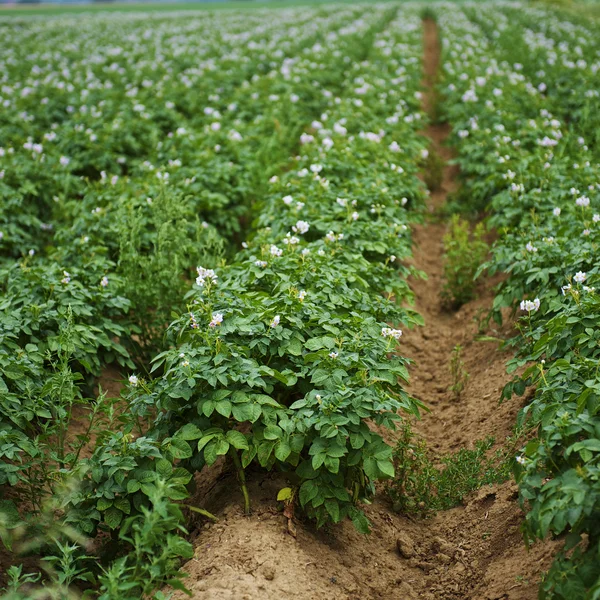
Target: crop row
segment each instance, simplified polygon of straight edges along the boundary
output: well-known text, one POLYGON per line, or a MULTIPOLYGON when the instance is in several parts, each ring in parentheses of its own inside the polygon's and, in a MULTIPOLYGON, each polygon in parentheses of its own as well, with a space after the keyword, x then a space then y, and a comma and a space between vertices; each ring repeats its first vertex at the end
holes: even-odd
POLYGON ((500 233, 491 259, 482 269, 508 274, 497 290, 493 316, 500 320, 503 307, 520 313, 518 336, 510 342, 515 346, 516 358, 508 364, 511 371, 526 366, 525 371, 504 388, 504 397, 523 393, 527 385, 536 386, 532 401, 520 412, 519 424, 538 433, 517 459, 516 474, 527 515, 524 526, 527 539, 564 535, 567 543, 541 585, 543 598, 596 598, 600 592, 599 550, 600 456, 599 302, 594 285, 598 277, 598 245, 600 241, 600 169, 598 163, 598 128, 600 51, 596 27, 557 18, 555 12, 507 5, 490 11, 473 5, 461 11, 439 10, 439 21, 444 39, 444 106, 451 123, 465 185, 464 200, 471 209, 489 209, 489 222, 500 233))
MULTIPOLYGON (((45 452, 29 442, 59 416, 62 401, 47 383, 57 373, 58 354, 87 379, 87 385, 72 388, 78 403, 104 365, 116 362, 131 369, 159 346, 171 311, 179 305, 195 262, 214 263, 224 251, 222 237, 202 217, 209 214, 223 232, 237 230, 243 204, 250 205, 258 191, 252 180, 258 163, 248 160, 268 126, 272 130, 265 143, 276 165, 288 158, 284 135, 272 136, 281 109, 268 98, 294 76, 292 84, 305 102, 292 103, 285 119, 296 127, 310 122, 324 93, 319 85, 328 86, 329 68, 307 80, 308 65, 326 57, 319 36, 336 36, 340 26, 340 48, 345 48, 345 38, 357 35, 352 23, 363 23, 353 10, 317 19, 300 37, 292 26, 287 43, 273 44, 279 37, 259 25, 255 34, 263 58, 250 51, 247 58, 258 73, 270 52, 272 66, 288 65, 247 82, 243 70, 231 73, 231 96, 212 98, 214 106, 187 106, 182 91, 169 87, 173 100, 149 90, 130 93, 149 78, 142 63, 140 73, 132 65, 144 37, 136 21, 125 28, 118 56, 109 36, 96 41, 95 76, 87 59, 69 62, 69 68, 80 76, 68 78, 61 68, 62 54, 39 48, 18 62, 22 38, 38 32, 28 27, 15 40, 14 56, 8 53, 7 64, 21 64, 21 69, 10 68, 3 78, 14 77, 3 89, 7 111, 3 112, 2 133, 13 144, 2 148, 0 189, 3 198, 1 223, 2 275, 2 342, 0 348, 0 384, 5 395, 0 410, 4 440, 0 482, 18 483, 45 465, 45 452), (155 141, 149 148, 123 147, 120 140, 123 134, 155 141), (172 123, 160 121, 163 111, 171 112, 172 123), (132 109, 142 101, 148 114, 132 109), (36 119, 18 118, 33 112, 36 105, 36 119), (46 121, 48 113, 55 117, 54 127, 46 121), (66 88, 65 97, 49 92, 66 88), (78 97, 80 104, 76 110, 68 110, 78 97), (211 182, 221 194, 215 201, 211 182), (43 99, 52 96, 51 110, 43 99), (107 104, 114 112, 102 113, 107 104), (193 118, 182 116, 191 110, 193 118)), ((166 54, 165 46, 173 48, 157 81, 186 80, 185 62, 181 52, 194 53, 197 28, 188 26, 190 38, 181 38, 176 20, 165 29, 163 45, 154 49, 166 54)), ((87 35, 97 31, 91 27, 72 41, 74 54, 86 48, 87 35)), ((207 47, 214 61, 218 55, 215 39, 207 47)), ((66 35, 74 25, 67 22, 60 30, 66 35)), ((234 21, 232 35, 241 27, 234 21)), ((339 60, 328 52, 327 60, 339 60)))
POLYGON ((183 516, 173 503, 187 500, 192 476, 225 455, 234 466, 248 507, 245 468, 278 470, 290 482, 281 495, 290 506, 299 505, 320 524, 349 517, 362 532, 369 526, 357 503, 373 494, 375 481, 393 476, 392 453, 378 427, 393 427, 403 414, 418 414, 419 404, 403 390, 407 361, 396 353, 402 327, 419 322, 418 314, 404 306, 411 298, 402 261, 410 255, 410 224, 421 208, 424 190, 416 175, 427 149, 420 134, 421 25, 417 10, 383 6, 281 11, 281 20, 265 25, 262 12, 245 22, 235 17, 213 17, 207 22, 175 16, 156 22, 131 18, 24 20, 7 34, 8 53, 2 57, 0 136, 11 143, 0 150, 0 284, 3 294, 0 317, 0 484, 12 486, 11 495, 29 502, 38 518, 29 524, 4 500, 2 528, 39 527, 50 506, 61 518, 53 549, 78 578, 90 576, 84 547, 61 545, 60 526, 90 536, 106 530, 137 552, 116 561, 99 578, 104 599, 149 594, 165 581, 178 586, 172 558, 190 556, 190 546, 178 536, 183 516), (99 374, 113 361, 132 373, 126 393, 116 401, 93 389, 99 374), (84 433, 75 437, 69 429, 74 417, 84 422, 84 433))
MULTIPOLYGON (((283 174, 271 178, 271 186, 245 247, 228 265, 213 270, 199 267, 195 288, 187 295, 189 309, 170 326, 178 345, 155 358, 154 367, 163 373, 151 381, 133 380, 129 402, 135 415, 156 420, 151 433, 192 471, 200 471, 223 455, 230 455, 245 495, 244 469, 253 464, 285 473, 291 484, 285 499, 298 503, 321 524, 350 517, 361 531, 369 527, 356 502, 374 493, 373 481, 393 476, 391 449, 367 423, 391 427, 401 411, 416 414, 418 406, 397 383, 407 377, 404 359, 394 353, 401 331, 388 326, 415 323, 418 317, 400 305, 410 296, 402 272, 394 262, 409 255, 408 210, 421 202, 422 192, 416 173, 424 145, 417 133, 419 122, 420 21, 403 13, 401 21, 394 22, 373 39, 363 38, 363 56, 348 67, 346 92, 331 103, 302 137, 302 150, 283 174)), ((130 476, 113 490, 121 496, 137 472, 130 469, 130 476)))

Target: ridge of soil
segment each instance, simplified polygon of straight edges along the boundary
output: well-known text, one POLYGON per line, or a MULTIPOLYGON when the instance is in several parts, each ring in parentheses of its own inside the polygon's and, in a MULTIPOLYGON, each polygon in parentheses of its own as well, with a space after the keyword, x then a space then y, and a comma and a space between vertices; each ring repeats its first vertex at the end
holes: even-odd
MULTIPOLYGON (((224 471, 222 465, 197 478, 198 489, 193 502, 219 516, 219 523, 199 523, 193 534, 196 555, 184 566, 193 600, 278 600, 282 598, 304 600, 413 600, 535 600, 541 571, 547 570, 557 542, 540 543, 526 551, 519 528, 523 517, 518 505, 516 486, 513 482, 482 488, 462 505, 425 520, 395 514, 382 492, 364 509, 373 527, 369 537, 357 533, 350 522, 317 531, 312 525, 297 521, 297 538, 288 534, 285 517, 277 510, 276 495, 285 482, 276 475, 248 474, 253 511, 250 517, 243 516, 241 495, 233 475, 224 471)), ((478 298, 452 314, 443 311, 438 297, 441 286, 444 224, 429 221, 414 228, 414 265, 427 273, 428 279, 410 281, 416 296, 416 307, 425 319, 425 327, 406 333, 402 340, 406 354, 414 359, 409 391, 432 409, 415 426, 435 452, 444 453, 463 447, 473 447, 474 442, 492 434, 500 443, 510 434, 521 402, 516 398, 498 405, 501 388, 509 379, 504 366, 509 355, 498 352, 494 344, 474 342, 477 331, 476 316, 491 303, 493 281, 482 284, 478 298), (450 392, 449 354, 457 343, 463 346, 462 357, 471 380, 457 402, 450 392)), ((436 23, 424 20, 425 109, 434 107, 433 85, 440 60, 440 47, 436 23)), ((446 164, 441 188, 429 197, 429 209, 433 212, 457 186, 457 169, 446 164)), ((449 125, 431 124, 424 132, 432 141, 433 147, 447 163, 452 154, 443 144, 450 130, 449 125)), ((182 600, 187 597, 178 591, 173 599, 182 600)))

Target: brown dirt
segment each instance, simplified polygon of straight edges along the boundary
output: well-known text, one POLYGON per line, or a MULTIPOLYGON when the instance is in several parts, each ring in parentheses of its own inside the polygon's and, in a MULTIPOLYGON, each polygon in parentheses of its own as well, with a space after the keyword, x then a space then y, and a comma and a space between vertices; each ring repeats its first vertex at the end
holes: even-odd
MULTIPOLYGON (((519 530, 523 515, 518 507, 516 486, 511 482, 482 489, 462 505, 425 521, 394 514, 382 493, 365 510, 373 528, 369 537, 358 534, 349 522, 317 532, 311 525, 297 521, 297 539, 288 534, 284 516, 277 510, 276 493, 285 483, 273 475, 249 474, 249 488, 253 503, 253 514, 246 518, 241 511, 242 499, 234 477, 220 467, 198 480, 200 489, 193 501, 219 516, 218 524, 197 524, 193 537, 196 548, 195 557, 185 565, 193 600, 277 600, 284 598, 303 600, 415 600, 535 600, 540 573, 548 567, 556 543, 538 544, 527 552, 519 530)), ((440 303, 444 224, 431 220, 415 228, 414 266, 426 272, 429 279, 411 281, 416 297, 416 306, 425 319, 425 327, 405 333, 403 340, 406 355, 413 357, 410 392, 432 409, 415 427, 426 437, 431 448, 441 453, 472 446, 475 441, 492 434, 500 443, 510 434, 520 405, 518 398, 498 406, 500 391, 509 378, 504 370, 508 355, 498 352, 496 344, 473 341, 478 331, 476 316, 491 303, 494 281, 482 284, 478 298, 455 313, 444 312, 440 303), (455 344, 462 344, 464 361, 471 378, 458 401, 447 391, 450 384, 449 359, 455 344)), ((435 23, 424 21, 426 108, 433 109, 434 99, 431 88, 439 61, 439 43, 435 23)), ((455 168, 446 165, 441 189, 431 194, 429 207, 432 214, 457 185, 455 168)), ((449 132, 448 126, 433 124, 424 133, 432 139, 434 148, 447 161, 452 155, 443 144, 449 132)), ((508 332, 487 332, 498 337, 508 332)), ((179 593, 174 598, 181 600, 186 597, 179 593)))

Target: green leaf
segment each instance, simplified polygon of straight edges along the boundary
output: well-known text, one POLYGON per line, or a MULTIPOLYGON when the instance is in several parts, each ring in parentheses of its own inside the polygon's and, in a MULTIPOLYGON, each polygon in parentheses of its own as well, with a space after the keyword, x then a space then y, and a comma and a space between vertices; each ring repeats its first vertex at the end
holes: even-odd
POLYGON ((10 500, 0 500, 0 529, 13 529, 21 525, 22 521, 14 502, 10 500))
POLYGON ((134 479, 130 479, 127 483, 127 493, 132 494, 136 492, 140 489, 140 482, 134 479))
POLYGON ((174 436, 187 441, 198 439, 202 437, 202 433, 196 425, 192 423, 186 423, 174 436))
POLYGON ((351 513, 351 518, 352 522, 359 533, 366 534, 370 533, 370 525, 368 520, 363 512, 357 509, 351 513))
POLYGON ((167 460, 163 458, 156 461, 156 470, 163 478, 167 479, 171 474, 173 469, 172 464, 167 460))
POLYGON ((282 488, 278 493, 277 497, 277 501, 285 501, 289 500, 293 497, 293 493, 291 488, 287 487, 286 488, 282 488))
POLYGON ((193 453, 190 446, 185 440, 176 438, 172 438, 169 445, 169 450, 174 457, 178 459, 183 459, 191 457, 193 453))
POLYGON ((116 529, 120 524, 122 520, 123 516, 123 512, 116 508, 112 507, 107 510, 104 515, 104 519, 107 525, 112 529, 116 529))
POLYGON ((256 404, 246 403, 245 404, 233 405, 232 409, 232 413, 235 420, 239 422, 255 422, 260 416, 262 412, 260 405, 256 404))
POLYGON ((202 412, 206 417, 210 417, 210 416, 213 412, 215 408, 216 404, 213 400, 207 400, 202 403, 202 412))
POLYGON ((284 434, 280 427, 274 425, 270 425, 265 428, 263 434, 265 439, 270 440, 277 440, 284 434))
POLYGON ((217 442, 211 441, 204 449, 204 455, 206 462, 207 466, 214 464, 218 457, 216 450, 217 448, 217 442))
POLYGON ((340 513, 338 501, 334 499, 329 498, 324 500, 324 504, 327 511, 331 517, 334 523, 338 523, 340 519, 340 513))
POLYGON ((229 450, 230 444, 226 439, 221 438, 216 441, 216 447, 215 451, 218 457, 220 455, 225 455, 229 450))
POLYGON ((296 356, 300 356, 302 353, 302 343, 296 338, 292 338, 287 346, 287 350, 291 355, 296 356))
POLYGON ((102 497, 103 498, 99 498, 96 504, 96 509, 100 511, 105 511, 111 507, 113 506, 113 500, 102 497))
POLYGON ((377 460, 377 465, 379 469, 386 477, 393 478, 395 474, 394 467, 392 461, 377 460))
POLYGON ((244 434, 236 430, 231 430, 227 432, 226 437, 227 441, 235 448, 239 450, 247 450, 249 447, 248 442, 244 434))
POLYGON ((323 382, 331 378, 331 373, 327 370, 318 368, 313 374, 311 379, 311 383, 318 384, 323 382))
POLYGON ((336 342, 334 338, 326 336, 322 337, 314 338, 307 340, 304 345, 307 349, 311 351, 316 351, 324 348, 328 349, 332 349, 336 346, 336 342))
POLYGON ((222 400, 216 404, 216 411, 223 416, 227 418, 231 415, 232 409, 232 403, 228 400, 222 400))
POLYGON ((280 440, 278 444, 275 449, 275 455, 277 459, 283 462, 288 458, 291 453, 291 448, 288 443, 284 440, 280 440))
POLYGON ((186 489, 183 485, 171 485, 166 488, 165 493, 168 498, 172 500, 179 501, 183 500, 189 497, 189 494, 186 489))
POLYGON ((120 497, 115 500, 114 503, 115 508, 119 509, 120 510, 127 515, 129 515, 131 511, 131 505, 129 499, 125 497, 120 497))
POLYGON ((245 469, 254 459, 257 453, 257 449, 256 446, 250 446, 248 450, 243 450, 241 459, 242 463, 242 467, 245 469))
POLYGON ((299 493, 299 498, 300 502, 303 507, 317 496, 319 490, 317 485, 314 480, 308 480, 303 483, 300 488, 299 493))
POLYGON ((257 454, 258 459, 261 466, 266 468, 269 462, 271 455, 273 451, 274 443, 272 442, 264 442, 259 445, 258 449, 257 454))
POLYGON ((374 458, 370 457, 365 457, 363 464, 363 469, 365 473, 369 478, 373 480, 378 479, 379 475, 379 471, 378 467, 377 462, 374 458))

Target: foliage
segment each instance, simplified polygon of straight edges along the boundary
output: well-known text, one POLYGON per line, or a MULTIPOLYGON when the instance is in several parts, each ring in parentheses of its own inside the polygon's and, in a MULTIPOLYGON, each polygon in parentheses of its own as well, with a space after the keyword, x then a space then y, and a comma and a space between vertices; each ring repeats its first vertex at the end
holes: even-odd
POLYGON ((43 23, 23 18, 4 35, 3 71, 0 164, 0 284, 6 300, 0 307, 0 386, 0 483, 12 485, 11 495, 29 500, 34 509, 26 518, 10 503, 2 532, 8 545, 24 530, 37 542, 30 552, 47 557, 43 588, 35 585, 35 576, 12 571, 11 594, 75 594, 83 584, 88 595, 115 598, 163 597, 164 585, 181 589, 177 559, 190 557, 190 547, 178 536, 182 523, 177 503, 186 500, 192 475, 224 454, 233 463, 249 509, 245 469, 251 465, 283 470, 289 478, 293 497, 319 525, 349 517, 363 533, 369 525, 358 504, 373 494, 375 481, 393 476, 392 450, 368 424, 393 427, 403 414, 417 414, 420 405, 404 391, 407 361, 397 352, 402 327, 420 323, 406 279, 414 271, 402 263, 410 254, 410 222, 422 207, 423 188, 417 176, 427 143, 420 137, 420 23, 417 10, 384 5, 293 9, 274 21, 266 13, 213 15, 208 19, 169 14, 167 18, 107 16, 43 23), (131 383, 118 400, 97 389, 98 377, 113 363, 131 383), (86 539, 94 539, 103 571, 90 564, 86 539), (83 417, 84 432, 73 437, 70 424, 83 417), (116 543, 132 552, 114 555, 116 543), (55 520, 44 520, 50 502, 55 520), (66 41, 57 52, 56 35, 66 41))
POLYGON ((503 449, 490 453, 494 443, 493 438, 477 441, 473 450, 463 449, 441 458, 433 457, 424 440, 412 432, 410 424, 404 424, 393 455, 396 468, 396 476, 387 485, 386 490, 396 511, 409 514, 417 514, 425 516, 432 512, 451 508, 461 503, 465 497, 480 487, 504 481, 510 477, 508 454, 503 449))
POLYGON ((445 163, 441 156, 437 153, 433 147, 430 147, 424 164, 424 181, 429 191, 434 192, 439 191, 441 188, 444 176, 444 169, 445 163))
POLYGON ((119 531, 119 549, 123 555, 113 560, 108 568, 102 569, 95 567, 98 558, 88 555, 86 540, 74 529, 57 517, 55 500, 44 507, 44 513, 37 521, 21 522, 22 531, 15 536, 24 552, 38 551, 43 554, 42 566, 43 572, 24 573, 22 564, 8 568, 8 586, 3 591, 2 600, 56 599, 61 600, 90 597, 90 590, 84 591, 88 584, 98 584, 99 600, 130 600, 142 598, 165 600, 170 597, 159 590, 167 585, 180 590, 187 591, 181 580, 183 576, 179 571, 180 560, 193 557, 193 549, 190 543, 181 537, 186 532, 182 525, 183 517, 179 506, 171 501, 172 484, 158 479, 152 487, 148 505, 123 521, 119 531))
POLYGON ((477 224, 472 232, 468 222, 462 219, 457 215, 452 215, 447 232, 443 237, 444 249, 444 282, 441 294, 444 302, 452 308, 457 308, 474 298, 476 283, 475 278, 489 251, 488 246, 484 239, 485 229, 482 223, 477 224))
MULTIPOLYGON (((198 269, 199 277, 188 297, 188 310, 170 326, 177 346, 156 356, 153 368, 163 374, 131 389, 131 401, 135 411, 145 419, 157 409, 156 436, 186 440, 188 465, 199 470, 226 455, 234 462, 245 496, 244 471, 252 462, 263 468, 284 470, 297 492, 298 503, 320 524, 350 517, 359 530, 367 532, 368 524, 356 503, 373 495, 375 481, 393 476, 392 450, 366 422, 393 428, 399 412, 417 414, 419 404, 398 385, 407 378, 405 358, 392 353, 402 332, 388 327, 388 323, 412 325, 420 321, 413 311, 400 306, 410 295, 404 277, 409 271, 395 262, 411 252, 406 230, 407 208, 420 202, 422 193, 416 174, 422 147, 414 125, 396 122, 392 135, 403 131, 406 151, 398 155, 395 144, 383 145, 377 138, 346 134, 379 122, 379 116, 358 115, 351 95, 330 108, 328 118, 345 126, 328 134, 332 142, 327 150, 308 140, 295 168, 274 179, 255 221, 259 227, 233 261, 218 270, 198 269), (392 158, 400 164, 384 169, 392 158), (374 180, 374 164, 380 173, 374 180)), ((354 78, 363 81, 382 71, 392 74, 395 60, 415 70, 419 65, 410 61, 407 46, 399 56, 371 50, 370 61, 352 67, 354 78)), ((401 35, 417 40, 418 27, 401 35)), ((377 101, 366 93, 366 98, 374 107, 377 101)))
POLYGON ((170 501, 169 485, 159 481, 150 496, 151 508, 142 508, 141 513, 130 517, 125 520, 119 531, 119 539, 133 549, 130 553, 114 562, 99 576, 100 592, 99 600, 136 600, 140 598, 154 598, 158 600, 165 600, 169 597, 157 590, 167 585, 173 588, 184 591, 191 595, 182 582, 183 575, 179 570, 179 560, 193 557, 193 546, 180 536, 186 532, 182 526, 183 516, 179 507, 170 501))

